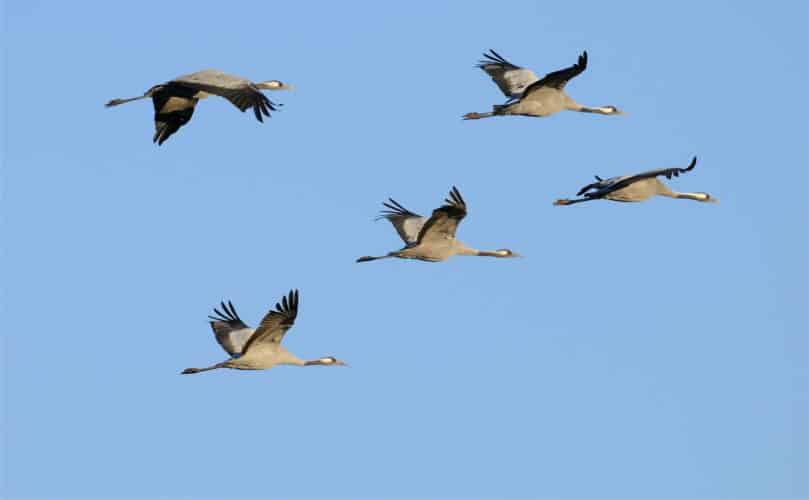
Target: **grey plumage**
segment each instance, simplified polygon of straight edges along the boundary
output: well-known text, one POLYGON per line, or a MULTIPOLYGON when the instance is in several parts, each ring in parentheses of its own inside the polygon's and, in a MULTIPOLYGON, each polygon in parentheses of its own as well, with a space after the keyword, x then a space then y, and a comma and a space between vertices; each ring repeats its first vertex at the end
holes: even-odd
POLYGON ((685 193, 675 192, 670 189, 657 178, 661 176, 670 179, 693 170, 698 159, 694 157, 688 167, 682 168, 666 168, 653 170, 629 176, 622 176, 605 179, 595 176, 596 182, 586 185, 578 191, 577 196, 583 196, 583 198, 573 199, 560 199, 554 202, 555 205, 569 205, 592 200, 601 199, 624 202, 640 202, 657 195, 674 198, 687 199, 704 202, 718 202, 719 200, 703 192, 685 193))
MULTIPOLYGON (((611 115, 625 114, 614 106, 589 107, 581 105, 572 99, 564 90, 567 83, 587 69, 588 55, 585 50, 579 57, 577 63, 569 67, 550 73, 526 86, 516 97, 516 101, 494 106, 491 112, 481 113, 475 112, 464 114, 463 119, 468 120, 485 118, 495 116, 520 115, 524 116, 541 117, 549 116, 562 110, 566 110, 611 115)), ((514 71, 523 69, 509 63, 500 57, 499 67, 506 71, 512 66, 514 71)), ((494 76, 492 77, 504 93, 513 89, 509 84, 504 85, 494 76)), ((519 73, 522 83, 530 76, 525 73, 519 73)), ((491 75, 481 61, 479 67, 491 75)), ((493 72, 496 67, 493 62, 491 66, 493 72)), ((499 79, 507 82, 503 76, 499 79)), ((514 95, 505 94, 514 99, 514 95)), ((492 51, 495 56, 500 56, 492 51)))
POLYGON ((365 256, 358 258, 356 262, 365 262, 393 257, 436 262, 443 261, 454 255, 470 255, 500 257, 517 257, 521 256, 507 249, 491 251, 476 250, 455 239, 455 234, 460 223, 467 214, 466 204, 457 188, 453 186, 443 205, 433 211, 430 217, 426 218, 408 210, 391 198, 382 204, 387 208, 382 210, 380 217, 389 220, 394 227, 406 246, 401 249, 382 256, 365 256))
POLYGON ((278 105, 265 96, 260 90, 264 89, 275 90, 290 90, 294 88, 277 80, 272 80, 256 83, 244 78, 227 74, 218 70, 205 70, 178 77, 166 83, 153 86, 141 96, 123 99, 113 99, 105 105, 110 107, 149 97, 153 100, 155 115, 155 133, 152 141, 160 145, 191 119, 196 105, 200 99, 213 95, 224 97, 241 111, 252 109, 258 121, 263 122, 263 116, 270 117, 270 111, 276 111, 278 105))
POLYGON ((507 97, 511 100, 515 100, 521 98, 524 89, 539 79, 533 71, 516 65, 509 62, 494 50, 490 49, 489 53, 484 53, 482 58, 476 66, 487 73, 502 92, 507 97))

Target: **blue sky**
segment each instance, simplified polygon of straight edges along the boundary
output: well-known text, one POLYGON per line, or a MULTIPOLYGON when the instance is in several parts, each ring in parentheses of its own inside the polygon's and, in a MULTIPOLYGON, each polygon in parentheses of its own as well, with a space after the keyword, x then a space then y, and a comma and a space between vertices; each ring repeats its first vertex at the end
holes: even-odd
POLYGON ((236 5, 144 1, 128 3, 5 1, 3 224, 5 487, 8 498, 726 498, 793 499, 809 497, 807 338, 809 291, 807 177, 807 5, 803 2, 550 3, 428 2, 375 3, 243 2, 236 5), (301 289, 301 312, 284 345, 304 359, 331 354, 352 364, 349 369, 281 367, 262 372, 219 371, 187 377, 178 372, 224 359, 205 318, 220 299, 230 299, 252 325, 292 287, 301 289), (160 147, 154 146, 151 103, 143 101, 108 110, 102 106, 109 98, 135 96, 157 83, 208 67, 255 79, 281 79, 299 90, 270 95, 284 107, 263 125, 218 97, 200 103, 191 122, 160 147), (590 65, 566 90, 584 105, 615 105, 629 113, 625 118, 563 113, 544 119, 515 118, 462 122, 462 113, 485 110, 504 99, 474 63, 489 48, 541 74, 567 66, 586 48, 590 65), (411 210, 427 214, 455 183, 470 207, 457 236, 477 248, 512 248, 526 259, 455 258, 439 265, 395 260, 355 265, 356 256, 393 251, 401 243, 385 221, 373 222, 381 201, 391 195, 411 210), (669 183, 677 191, 706 191, 722 200, 718 205, 658 198, 638 205, 596 202, 568 207, 551 206, 593 178, 686 164, 697 154, 697 169, 669 183))

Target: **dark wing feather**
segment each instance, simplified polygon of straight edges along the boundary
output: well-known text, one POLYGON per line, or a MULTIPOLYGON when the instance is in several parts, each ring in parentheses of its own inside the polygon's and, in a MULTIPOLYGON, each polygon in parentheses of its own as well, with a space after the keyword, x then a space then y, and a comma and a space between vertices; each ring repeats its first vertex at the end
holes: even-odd
POLYGON ((380 218, 387 218, 391 216, 416 217, 421 217, 420 215, 413 212, 407 209, 400 204, 396 201, 389 197, 388 202, 383 202, 383 206, 387 208, 380 211, 380 218))
POLYGON ((588 198, 601 198, 608 194, 619 190, 639 181, 660 176, 664 176, 669 179, 675 177, 693 170, 698 159, 694 157, 688 167, 684 168, 669 168, 652 170, 634 175, 617 177, 611 178, 604 180, 596 176, 597 182, 585 186, 577 193, 577 197, 583 195, 588 198), (595 191, 587 193, 590 189, 595 189, 595 191))
POLYGON ((427 219, 407 209, 390 197, 387 202, 383 202, 383 206, 387 208, 382 210, 377 220, 383 218, 389 220, 401 238, 406 244, 411 245, 416 243, 420 231, 427 219))
POLYGON ((532 83, 538 80, 537 76, 531 70, 512 64, 492 49, 491 48, 489 53, 484 53, 477 66, 489 75, 498 87, 507 97, 512 98, 522 93, 524 89, 532 83))
POLYGON ((154 86, 150 91, 155 111, 155 127, 156 131, 152 140, 160 145, 190 120, 193 114, 197 99, 193 98, 195 91, 189 89, 166 84, 168 85, 154 86))
POLYGON ((580 196, 591 189, 598 189, 604 187, 604 183, 602 179, 597 176, 595 176, 598 181, 587 185, 583 187, 577 192, 576 196, 580 196))
POLYGON ((293 325, 297 315, 299 300, 299 294, 298 290, 291 290, 288 295, 283 297, 281 302, 276 304, 275 310, 270 310, 265 316, 256 330, 244 346, 243 353, 248 352, 251 346, 267 342, 280 343, 284 335, 293 325))
POLYGON ((457 187, 453 186, 444 205, 434 210, 431 216, 423 226, 418 236, 417 240, 419 244, 425 241, 454 238, 458 226, 460 222, 467 214, 467 210, 466 205, 457 187))
POLYGON ((697 161, 697 157, 694 157, 688 167, 682 168, 668 168, 652 170, 623 178, 609 187, 611 192, 620 189, 642 180, 661 176, 665 176, 668 180, 673 177, 677 177, 681 174, 689 172, 694 169, 697 161))
POLYGON ((229 300, 226 305, 224 301, 220 303, 222 311, 214 307, 214 315, 209 315, 211 327, 220 346, 232 356, 242 354, 244 341, 242 330, 248 330, 250 327, 242 321, 231 302, 229 300))
POLYGON ((521 67, 509 62, 494 50, 490 48, 489 53, 483 53, 483 59, 479 61, 477 67, 488 72, 485 66, 493 65, 498 67, 498 69, 504 70, 523 69, 521 67))
POLYGON ((263 116, 270 117, 270 111, 277 111, 276 105, 268 98, 256 87, 252 83, 246 82, 242 85, 226 87, 194 81, 183 80, 179 82, 175 81, 169 83, 175 85, 182 86, 220 96, 228 100, 242 112, 252 108, 258 121, 263 122, 263 116))
POLYGON ((585 70, 587 66, 588 56, 585 50, 579 57, 577 63, 567 68, 557 71, 549 73, 539 80, 535 82, 525 89, 524 95, 528 94, 533 90, 543 87, 550 87, 562 90, 570 79, 574 78, 585 70))

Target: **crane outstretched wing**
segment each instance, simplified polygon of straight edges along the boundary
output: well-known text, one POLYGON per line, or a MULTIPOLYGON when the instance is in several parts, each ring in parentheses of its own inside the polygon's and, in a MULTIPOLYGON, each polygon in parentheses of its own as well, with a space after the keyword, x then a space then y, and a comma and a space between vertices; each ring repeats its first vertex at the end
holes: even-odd
POLYGON ((528 86, 539 79, 534 72, 528 69, 512 64, 492 49, 488 53, 484 53, 477 66, 489 75, 505 96, 513 99, 519 97, 528 86))
POLYGON ((417 242, 419 233, 427 220, 427 218, 410 211, 391 198, 387 202, 383 202, 384 209, 380 211, 380 215, 377 220, 383 218, 389 220, 401 238, 407 245, 412 245, 417 242))
POLYGON ((434 210, 431 216, 425 223, 419 233, 417 241, 419 243, 431 241, 444 240, 454 238, 458 226, 461 221, 467 214, 467 210, 466 205, 457 187, 453 186, 449 193, 449 197, 445 199, 445 204, 434 210))
POLYGON ((522 94, 526 95, 533 91, 542 87, 552 87, 560 90, 564 88, 568 81, 577 76, 585 70, 587 66, 588 56, 585 50, 579 57, 577 63, 567 68, 546 74, 543 78, 531 84, 522 94))
POLYGON ((226 98, 242 112, 252 108, 258 121, 263 122, 263 116, 270 117, 270 111, 276 111, 276 104, 269 99, 250 81, 244 78, 226 74, 217 70, 205 70, 176 78, 167 84, 170 85, 183 86, 226 98))
POLYGON ((256 346, 267 343, 280 343, 284 335, 293 325, 297 315, 299 300, 299 294, 298 290, 291 290, 288 295, 283 297, 281 302, 277 303, 274 310, 270 310, 265 316, 258 327, 242 349, 244 353, 248 352, 252 346, 256 346))
POLYGON ((624 180, 622 181, 623 187, 637 181, 660 176, 665 176, 668 180, 673 177, 677 177, 681 174, 689 172, 694 169, 697 162, 697 158, 695 155, 688 167, 682 168, 677 167, 652 170, 629 176, 624 180))
POLYGON ((660 176, 665 176, 668 180, 673 177, 677 177, 681 174, 686 173, 694 169, 697 161, 697 157, 694 157, 688 167, 682 168, 669 168, 652 170, 634 175, 611 179, 603 182, 609 183, 599 191, 592 194, 602 196, 607 193, 619 190, 639 181, 660 176))
POLYGON ((697 161, 697 157, 694 157, 688 167, 682 168, 668 168, 652 170, 634 175, 617 177, 604 180, 597 177, 597 182, 583 187, 577 194, 577 196, 583 195, 590 198, 597 198, 602 197, 610 193, 624 188, 636 182, 646 179, 654 178, 660 176, 664 176, 668 179, 675 177, 693 170, 697 161), (595 189, 595 191, 587 193, 590 189, 595 189))
POLYGON ((166 85, 157 85, 146 93, 151 95, 155 113, 155 133, 152 140, 160 145, 191 120, 197 100, 193 98, 195 91, 191 89, 176 88, 166 85))
POLYGON ((220 302, 222 311, 214 307, 214 315, 209 315, 211 327, 215 335, 216 340, 225 351, 232 356, 237 356, 243 353, 244 347, 254 330, 242 321, 231 302, 224 302, 220 302))

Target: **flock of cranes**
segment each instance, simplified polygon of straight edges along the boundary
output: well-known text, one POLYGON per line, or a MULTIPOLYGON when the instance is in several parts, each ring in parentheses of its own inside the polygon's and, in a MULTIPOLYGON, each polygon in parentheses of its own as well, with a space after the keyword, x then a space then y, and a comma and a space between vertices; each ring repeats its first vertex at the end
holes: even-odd
MULTIPOLYGON (((293 326, 298 313, 299 291, 292 290, 266 314, 257 328, 253 329, 242 321, 231 302, 221 302, 209 318, 215 339, 231 358, 204 368, 187 368, 181 373, 190 374, 222 368, 249 370, 267 369, 279 365, 308 366, 347 366, 332 355, 305 361, 286 350, 281 343, 287 331, 293 326)), ((293 90, 292 86, 275 79, 258 83, 216 70, 203 70, 156 85, 140 96, 109 101, 105 106, 110 107, 150 97, 154 106, 155 133, 152 141, 160 145, 189 121, 199 100, 212 95, 224 97, 243 112, 251 108, 259 123, 279 106, 264 95, 261 90, 293 90)), ((504 104, 494 105, 491 112, 471 112, 464 115, 464 120, 516 115, 544 118, 563 110, 612 115, 625 115, 615 106, 586 107, 576 102, 564 90, 567 83, 587 69, 588 53, 584 51, 572 66, 547 74, 540 79, 530 70, 513 64, 491 49, 476 66, 489 75, 508 100, 504 104)), ((365 262, 389 258, 412 259, 439 263, 455 255, 513 258, 522 256, 508 249, 480 250, 468 246, 455 238, 458 226, 467 214, 467 205, 457 187, 453 186, 443 204, 426 217, 412 212, 390 197, 378 218, 388 219, 404 243, 404 247, 380 256, 361 256, 355 262, 365 262)), ((600 199, 624 202, 640 202, 656 195, 705 202, 719 201, 705 192, 673 192, 658 177, 670 179, 694 170, 697 160, 695 156, 688 167, 656 169, 637 174, 606 179, 596 176, 596 182, 584 186, 574 199, 557 199, 553 205, 569 205, 600 199)))

